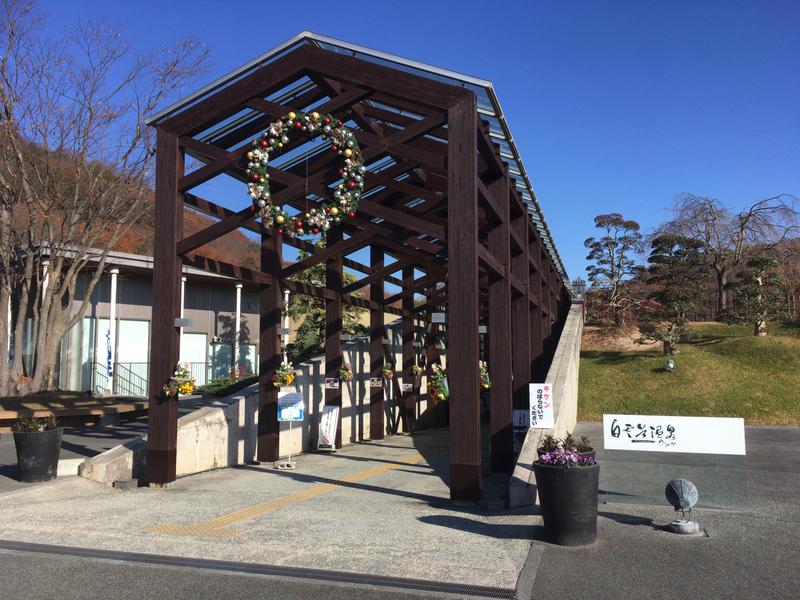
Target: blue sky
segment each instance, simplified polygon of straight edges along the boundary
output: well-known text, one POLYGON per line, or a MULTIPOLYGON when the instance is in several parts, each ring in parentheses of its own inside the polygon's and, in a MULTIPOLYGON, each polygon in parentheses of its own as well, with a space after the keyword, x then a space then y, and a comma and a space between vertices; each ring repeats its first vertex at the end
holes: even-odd
POLYGON ((210 81, 305 29, 492 81, 569 275, 586 277, 583 240, 593 233, 593 215, 616 211, 640 222, 646 231, 667 217, 676 193, 691 192, 716 197, 736 209, 767 195, 800 192, 800 1, 754 1, 483 2, 385 1, 334 3, 308 1, 289 6, 283 2, 237 3, 202 1, 84 2, 43 2, 51 32, 60 33, 78 18, 102 17, 120 23, 135 46, 144 51, 185 36, 196 36, 211 46, 212 68, 204 79, 210 81))

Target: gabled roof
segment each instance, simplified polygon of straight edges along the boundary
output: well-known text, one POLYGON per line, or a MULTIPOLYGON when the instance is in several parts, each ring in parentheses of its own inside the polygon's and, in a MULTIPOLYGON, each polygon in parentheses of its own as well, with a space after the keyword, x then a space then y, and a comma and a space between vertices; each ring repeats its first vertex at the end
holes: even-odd
MULTIPOLYGON (((324 49, 408 72, 413 74, 471 90, 476 94, 479 117, 489 124, 491 138, 498 145, 502 159, 508 163, 510 175, 514 179, 517 190, 528 207, 530 216, 540 233, 545 246, 565 285, 569 286, 569 279, 551 235, 496 94, 490 81, 473 77, 360 46, 308 31, 304 31, 200 89, 146 119, 147 125, 154 125, 180 113, 215 92, 229 86, 259 68, 274 61, 304 44, 311 44, 324 49)), ((285 96, 294 96, 304 90, 287 90, 285 96)))

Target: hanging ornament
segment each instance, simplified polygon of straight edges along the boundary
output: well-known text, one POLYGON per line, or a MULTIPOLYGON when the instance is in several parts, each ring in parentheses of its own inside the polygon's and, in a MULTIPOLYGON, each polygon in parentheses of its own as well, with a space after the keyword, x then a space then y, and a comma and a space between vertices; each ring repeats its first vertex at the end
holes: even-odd
POLYGON ((364 184, 364 174, 366 170, 354 134, 331 114, 292 112, 270 124, 262 134, 252 142, 252 148, 245 154, 248 179, 248 193, 252 200, 257 213, 265 227, 275 227, 277 233, 285 233, 291 236, 328 231, 332 225, 341 222, 343 213, 353 218, 364 184), (344 159, 338 174, 345 180, 336 186, 331 202, 323 202, 320 210, 313 208, 292 216, 281 207, 273 205, 270 196, 269 176, 267 170, 271 152, 282 149, 296 132, 313 138, 319 136, 331 142, 331 150, 344 159))

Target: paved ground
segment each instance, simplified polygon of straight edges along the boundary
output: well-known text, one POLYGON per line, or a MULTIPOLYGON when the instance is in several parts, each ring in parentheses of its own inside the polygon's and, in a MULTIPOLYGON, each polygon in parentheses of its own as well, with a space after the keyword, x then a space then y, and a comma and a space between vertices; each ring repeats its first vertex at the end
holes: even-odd
MULTIPOLYGON (((398 435, 381 443, 354 445, 334 455, 304 455, 300 471, 279 473, 263 466, 223 470, 182 479, 171 490, 118 491, 73 478, 0 493, 0 596, 12 598, 148 598, 164 586, 167 597, 230 598, 304 598, 324 594, 337 598, 419 598, 484 596, 530 598, 538 600, 656 598, 799 598, 800 470, 797 459, 800 428, 747 428, 747 457, 597 451, 602 466, 598 542, 587 548, 563 548, 541 542, 541 519, 529 511, 496 513, 449 505, 446 486, 447 444, 445 432, 423 432, 413 438, 398 435), (667 479, 681 475, 692 479, 700 489, 701 506, 694 514, 708 536, 683 539, 661 529, 674 515, 662 496, 667 479), (447 596, 430 592, 438 583, 450 585, 447 596), (62 545, 69 548, 20 546, 20 542, 62 545)), ((581 424, 578 430, 600 443, 602 438, 599 424, 581 424)), ((115 442, 96 431, 94 440, 74 444, 83 448, 115 442)))
POLYGON ((265 466, 249 466, 215 471, 181 479, 167 491, 144 488, 132 491, 110 489, 76 477, 0 494, 3 507, 0 539, 98 549, 315 569, 391 577, 398 577, 513 590, 529 549, 534 526, 529 510, 491 515, 474 507, 452 507, 445 481, 448 458, 446 431, 389 437, 384 443, 351 445, 333 455, 305 455, 299 458, 300 470, 281 473, 265 466))
MULTIPOLYGON (((539 600, 574 598, 621 600, 629 598, 711 599, 800 599, 800 502, 800 463, 798 459, 800 428, 747 428, 747 457, 609 451, 597 453, 601 466, 601 488, 609 492, 606 498, 627 500, 599 505, 598 542, 590 548, 565 548, 534 542, 544 550, 536 577, 533 597, 539 600), (670 478, 681 476, 691 479, 699 488, 702 507, 692 513, 709 537, 688 538, 666 533, 660 528, 674 518, 673 510, 663 505, 663 487, 670 478)), ((602 440, 600 424, 580 424, 578 431, 589 434, 594 440, 602 440)))

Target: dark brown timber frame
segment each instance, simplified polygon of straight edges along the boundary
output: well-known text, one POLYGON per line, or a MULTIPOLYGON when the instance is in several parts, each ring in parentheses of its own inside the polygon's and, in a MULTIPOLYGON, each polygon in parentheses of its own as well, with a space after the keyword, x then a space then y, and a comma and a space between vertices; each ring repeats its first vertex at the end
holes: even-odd
MULTIPOLYGON (((432 333, 431 313, 444 307, 448 312, 446 365, 450 387, 450 487, 453 500, 478 500, 482 494, 478 359, 487 359, 493 381, 490 422, 491 470, 507 473, 513 467, 512 408, 527 406, 527 382, 546 373, 570 297, 540 238, 477 109, 475 94, 470 90, 304 44, 157 122, 156 222, 153 317, 147 477, 152 484, 167 484, 175 480, 177 401, 165 398, 161 392, 178 358, 179 289, 182 263, 260 285, 260 378, 258 460, 278 460, 277 394, 269 382, 280 363, 279 327, 282 289, 314 296, 326 305, 325 376, 336 378, 342 361, 341 332, 343 305, 354 305, 370 311, 370 377, 379 377, 384 355, 384 313, 402 317, 403 360, 395 369, 404 382, 413 381, 415 323, 432 333), (222 173, 244 181, 243 158, 251 140, 273 120, 291 111, 307 109, 333 113, 346 122, 358 138, 368 171, 358 214, 327 234, 326 248, 261 230, 250 206, 234 211, 191 190, 222 173), (239 227, 261 235, 261 267, 259 271, 206 258, 201 247, 239 227), (183 237, 182 226, 184 205, 217 219, 200 232, 183 237), (325 264, 325 287, 297 283, 291 276, 317 264, 325 264), (276 103, 277 92, 302 79, 308 82, 303 92, 276 103), (305 251, 305 259, 286 263, 283 250, 286 245, 305 251), (489 324, 487 352, 480 353, 479 323, 489 324), (358 282, 343 286, 343 268, 360 275, 358 282), (197 160, 201 166, 184 173, 184 154, 197 160), (396 285, 402 291, 386 296, 384 283, 396 285), (353 258, 361 250, 370 256, 366 265, 353 258)), ((290 161, 269 169, 273 202, 303 210, 339 182, 333 153, 317 153, 302 161, 290 161)), ((371 438, 382 439, 386 430, 383 389, 368 387, 371 438)), ((405 431, 413 432, 419 388, 402 393, 393 380, 405 431)), ((341 404, 341 390, 326 390, 326 404, 341 404)), ((301 147, 306 140, 290 141, 288 149, 301 147)), ((429 361, 436 348, 426 342, 429 361)))

